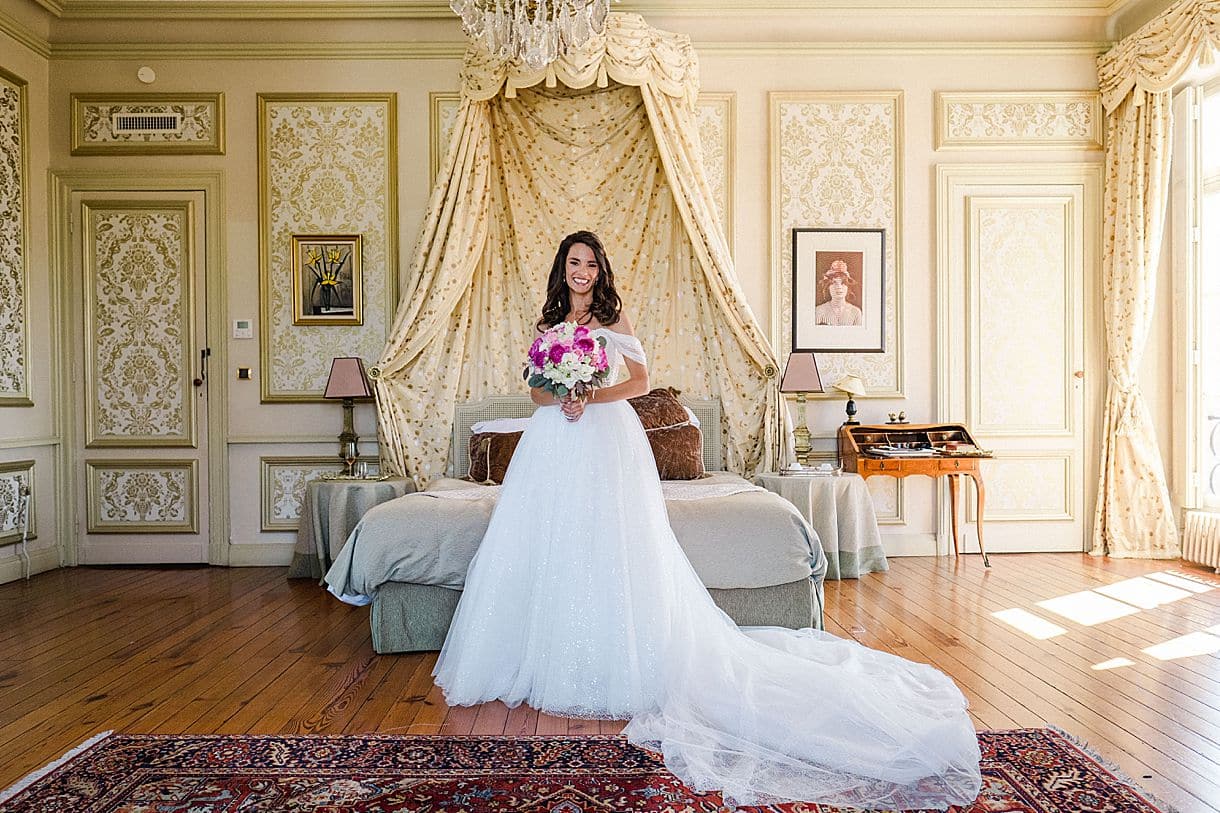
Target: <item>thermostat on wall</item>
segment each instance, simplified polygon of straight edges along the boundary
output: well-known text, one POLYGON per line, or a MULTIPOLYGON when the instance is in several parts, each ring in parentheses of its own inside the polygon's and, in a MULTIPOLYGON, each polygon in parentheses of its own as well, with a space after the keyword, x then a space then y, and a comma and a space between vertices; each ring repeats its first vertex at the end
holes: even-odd
POLYGON ((238 319, 233 321, 233 339, 253 339, 252 325, 251 320, 247 319, 238 319))

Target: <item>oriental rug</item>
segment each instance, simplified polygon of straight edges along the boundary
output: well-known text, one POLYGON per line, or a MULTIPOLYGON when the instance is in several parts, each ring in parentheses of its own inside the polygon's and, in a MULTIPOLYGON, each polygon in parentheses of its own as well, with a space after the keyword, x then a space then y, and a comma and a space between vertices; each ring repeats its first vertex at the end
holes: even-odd
MULTIPOLYGON (((0 812, 69 811, 76 813, 183 813, 290 811, 321 813, 471 812, 582 813, 685 811, 692 813, 721 813, 727 809, 719 794, 695 794, 665 769, 660 759, 616 736, 415 736, 361 735, 309 736, 137 735, 109 734, 97 737, 0 795, 0 812)), ((955 813, 1171 813, 1060 732, 1048 729, 979 732, 984 786, 980 798, 968 808, 954 808, 955 813)), ((782 813, 839 813, 837 808, 798 803, 742 810, 782 813)))

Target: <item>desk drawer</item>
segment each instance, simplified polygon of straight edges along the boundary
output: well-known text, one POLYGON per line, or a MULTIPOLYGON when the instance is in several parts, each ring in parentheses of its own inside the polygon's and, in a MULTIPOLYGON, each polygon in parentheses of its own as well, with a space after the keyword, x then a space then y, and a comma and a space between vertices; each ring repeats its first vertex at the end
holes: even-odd
POLYGON ((967 458, 957 458, 955 459, 943 459, 939 461, 939 469, 942 471, 955 471, 968 472, 976 469, 977 467, 975 460, 967 458))

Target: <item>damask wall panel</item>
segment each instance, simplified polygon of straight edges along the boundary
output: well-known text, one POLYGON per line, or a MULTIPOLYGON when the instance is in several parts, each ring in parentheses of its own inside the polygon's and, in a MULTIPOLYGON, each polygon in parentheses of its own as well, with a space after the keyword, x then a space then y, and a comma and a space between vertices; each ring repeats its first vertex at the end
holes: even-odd
POLYGON ((259 180, 262 395, 263 401, 321 401, 333 357, 357 355, 371 362, 380 356, 397 303, 396 94, 292 94, 259 96, 259 180), (291 239, 293 235, 360 234, 363 248, 363 325, 354 326, 293 325, 291 239))
POLYGON ((89 354, 86 365, 86 446, 91 447, 114 446, 196 446, 195 399, 190 385, 196 351, 193 296, 193 213, 189 202, 98 202, 89 202, 83 206, 84 246, 85 345, 89 354))
POLYGON ((969 196, 968 257, 970 264, 971 370, 978 372, 971 385, 969 420, 973 429, 983 435, 1072 434, 1070 393, 1072 348, 1071 317, 1079 303, 1074 302, 1070 226, 1074 222, 1072 197, 1045 196, 1036 198, 969 196))
POLYGON ((430 134, 429 149, 430 168, 429 177, 429 190, 431 190, 439 171, 449 145, 455 126, 460 105, 460 94, 456 92, 430 92, 429 97, 430 134))
POLYGON ((734 199, 736 106, 736 94, 732 92, 716 93, 702 92, 699 96, 696 111, 705 168, 729 247, 733 247, 734 229, 733 211, 734 199))
POLYGON ((87 533, 198 533, 197 460, 128 461, 120 460, 86 460, 87 476, 87 533))
MULTIPOLYGON (((1078 476, 1073 476, 1071 455, 1053 449, 1045 452, 999 452, 994 460, 984 461, 983 470, 986 487, 985 522, 1060 521, 1075 519, 1071 508, 1076 502, 1075 495, 1078 476)), ((972 493, 965 502, 969 509, 968 521, 975 520, 974 499, 972 493)))
POLYGON ((792 230, 796 227, 885 229, 884 292, 885 316, 885 353, 819 353, 817 358, 823 381, 831 383, 847 373, 855 373, 863 379, 870 395, 903 396, 902 292, 899 262, 900 252, 903 93, 897 92, 778 92, 770 94, 771 162, 771 240, 774 341, 779 358, 785 358, 791 347, 792 307, 792 230))
POLYGON ((27 81, 0 68, 0 406, 31 406, 29 378, 28 271, 27 241, 28 223, 28 126, 27 81))
POLYGON ((225 154, 224 97, 222 93, 172 94, 72 94, 71 99, 72 155, 123 154, 225 154))
POLYGON ((1104 123, 1099 93, 1092 91, 1012 93, 1008 92, 935 93, 936 149, 1072 148, 1099 150, 1103 147, 1104 123))
POLYGON ((19 542, 22 536, 22 520, 20 488, 26 485, 30 490, 28 497, 28 539, 36 538, 36 522, 35 461, 31 460, 0 462, 0 545, 4 545, 19 542))
POLYGON ((342 466, 334 456, 304 456, 300 457, 260 457, 261 523, 261 529, 265 531, 294 531, 298 528, 307 483, 326 474, 334 474, 342 471, 342 466))

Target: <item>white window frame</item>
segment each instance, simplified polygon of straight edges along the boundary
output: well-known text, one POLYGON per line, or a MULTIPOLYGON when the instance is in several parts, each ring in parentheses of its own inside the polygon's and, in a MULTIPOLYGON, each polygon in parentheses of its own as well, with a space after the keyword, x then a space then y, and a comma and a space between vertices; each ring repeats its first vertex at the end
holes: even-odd
POLYGON ((1172 328, 1174 425, 1173 430, 1175 500, 1181 508, 1220 508, 1220 504, 1208 496, 1203 450, 1208 438, 1200 408, 1202 385, 1201 351, 1202 299, 1202 209, 1204 186, 1202 153, 1203 147, 1201 111, 1204 95, 1220 94, 1220 77, 1205 83, 1198 82, 1182 88, 1174 96, 1173 166, 1171 175, 1169 240, 1172 248, 1174 315, 1172 328))

